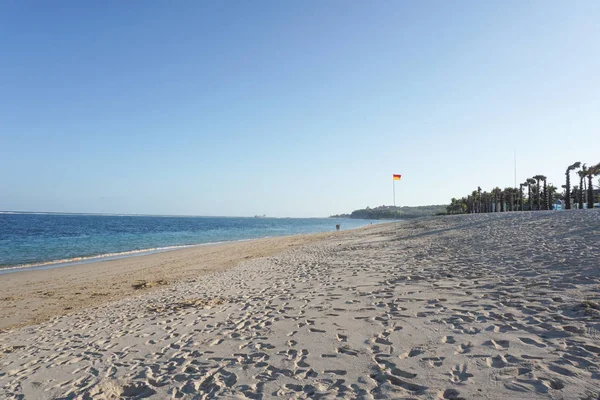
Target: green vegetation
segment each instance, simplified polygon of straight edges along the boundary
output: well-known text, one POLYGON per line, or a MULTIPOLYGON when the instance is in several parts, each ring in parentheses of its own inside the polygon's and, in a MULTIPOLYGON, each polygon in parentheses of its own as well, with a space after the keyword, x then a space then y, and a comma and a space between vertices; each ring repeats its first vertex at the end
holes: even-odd
POLYGON ((381 206, 373 208, 367 207, 364 209, 355 210, 350 214, 343 214, 333 215, 329 218, 341 218, 364 219, 408 219, 434 215, 442 213, 445 213, 446 205, 430 205, 426 206, 420 206, 412 207, 406 206, 402 207, 386 206, 381 206))
POLYGON ((488 192, 482 191, 480 187, 469 195, 460 199, 452 198, 451 204, 446 207, 446 213, 451 214, 499 212, 510 211, 523 211, 552 210, 555 201, 564 200, 564 209, 571 209, 572 203, 580 209, 584 208, 585 200, 587 200, 587 208, 593 208, 595 203, 600 201, 600 188, 594 188, 592 180, 594 176, 600 175, 600 163, 590 167, 577 161, 566 169, 566 184, 562 186, 564 192, 560 193, 555 186, 547 183, 547 177, 543 175, 535 175, 519 185, 519 189, 513 188, 501 189, 497 187, 488 192), (571 191, 570 173, 576 169, 580 179, 579 186, 574 186, 571 191), (523 187, 527 187, 527 195, 523 194, 523 187), (525 195, 528 202, 523 201, 525 195))
POLYGON ((489 191, 484 191, 479 187, 467 196, 459 199, 452 197, 450 205, 436 205, 409 207, 380 206, 373 208, 368 207, 354 211, 350 214, 343 214, 333 215, 329 218, 378 219, 408 219, 435 215, 516 211, 552 210, 555 202, 562 201, 565 209, 570 209, 572 205, 578 208, 593 208, 595 203, 600 202, 600 179, 594 188, 593 181, 594 176, 600 176, 600 163, 590 167, 577 161, 566 169, 566 184, 561 186, 564 191, 559 193, 560 188, 547 182, 547 177, 539 174, 528 178, 516 188, 504 188, 496 187, 489 191), (571 191, 570 176, 571 172, 578 169, 577 173, 580 179, 579 186, 574 186, 571 191), (522 189, 527 188, 527 193, 522 189))
MULTIPOLYGON (((580 167, 581 163, 580 162, 576 162, 568 167, 565 173, 566 177, 566 181, 565 190, 566 193, 571 193, 570 178, 570 172, 580 167)), ((570 210, 571 206, 571 196, 566 196, 565 201, 565 208, 570 210)))

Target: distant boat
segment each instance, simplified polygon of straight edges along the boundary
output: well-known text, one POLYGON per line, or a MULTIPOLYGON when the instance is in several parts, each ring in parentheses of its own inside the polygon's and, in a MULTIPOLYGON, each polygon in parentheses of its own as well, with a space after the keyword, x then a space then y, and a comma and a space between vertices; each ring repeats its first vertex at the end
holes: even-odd
POLYGON ((253 217, 258 218, 266 218, 266 215, 264 214, 260 215, 256 215, 253 217))

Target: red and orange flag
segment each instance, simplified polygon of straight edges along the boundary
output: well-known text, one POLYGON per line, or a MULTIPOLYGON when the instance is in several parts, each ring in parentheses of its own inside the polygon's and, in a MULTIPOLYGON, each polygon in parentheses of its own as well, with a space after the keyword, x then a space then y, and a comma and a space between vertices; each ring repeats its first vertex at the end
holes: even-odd
POLYGON ((401 179, 401 175, 399 174, 393 174, 393 180, 399 180, 401 179))

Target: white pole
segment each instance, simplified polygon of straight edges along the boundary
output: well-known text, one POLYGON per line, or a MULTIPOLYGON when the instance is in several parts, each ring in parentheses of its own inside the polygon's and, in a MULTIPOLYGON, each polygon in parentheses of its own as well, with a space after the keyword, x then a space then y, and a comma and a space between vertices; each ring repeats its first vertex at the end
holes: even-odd
POLYGON ((395 195, 395 177, 393 177, 393 196, 394 214, 394 223, 396 232, 397 232, 397 228, 396 224, 397 216, 396 212, 397 212, 396 208, 395 195))
POLYGON ((514 149, 514 187, 516 190, 516 164, 516 146, 514 149))
POLYGON ((395 198, 395 179, 393 179, 393 198, 394 212, 395 214, 395 205, 396 207, 395 198))
POLYGON ((392 193, 394 193, 394 230, 396 230, 396 179, 392 174, 392 193))

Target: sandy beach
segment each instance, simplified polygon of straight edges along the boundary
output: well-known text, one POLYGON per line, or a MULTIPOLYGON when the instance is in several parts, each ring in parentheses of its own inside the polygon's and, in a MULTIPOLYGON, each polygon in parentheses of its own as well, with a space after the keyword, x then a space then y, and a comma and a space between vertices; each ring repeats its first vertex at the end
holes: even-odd
POLYGON ((56 316, 127 297, 140 295, 180 281, 195 280, 208 273, 229 268, 242 261, 275 254, 284 250, 331 237, 331 233, 310 234, 259 239, 218 244, 201 245, 183 249, 152 254, 43 270, 26 270, 13 273, 0 275, 0 299, 2 303, 0 310, 0 332, 6 329, 41 322, 56 316))
POLYGON ((0 397, 8 399, 94 399, 309 398, 528 399, 599 399, 600 390, 600 210, 575 210, 568 212, 530 212, 459 215, 372 226, 340 233, 298 236, 196 248, 44 271, 32 271, 0 276, 2 295, 0 346, 0 397))

